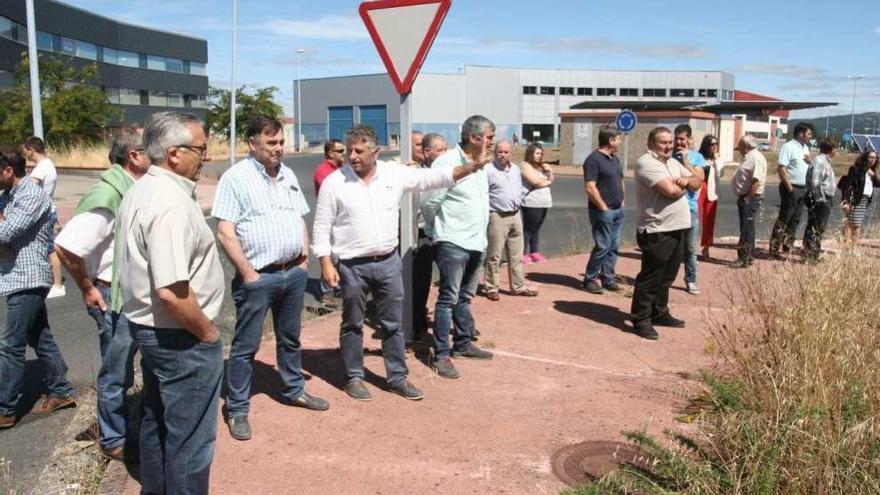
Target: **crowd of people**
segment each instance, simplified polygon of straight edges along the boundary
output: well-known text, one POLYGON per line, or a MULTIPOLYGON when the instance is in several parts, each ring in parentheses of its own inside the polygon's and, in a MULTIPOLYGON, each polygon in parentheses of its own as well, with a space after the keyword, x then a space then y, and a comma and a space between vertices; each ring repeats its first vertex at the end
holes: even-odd
MULTIPOLYGON (((460 378, 454 359, 490 360, 494 354, 475 345, 477 333, 471 305, 481 283, 486 299, 497 302, 502 296, 500 270, 506 262, 510 297, 536 297, 537 291, 526 284, 522 265, 546 261, 539 249, 539 232, 551 205, 554 174, 537 142, 527 145, 523 164, 513 163, 516 142, 495 138, 495 123, 481 115, 470 116, 461 126, 460 140, 453 145, 438 134, 413 133, 412 164, 381 161, 378 135, 368 126, 353 126, 342 140, 329 139, 313 178, 317 199, 311 232, 304 218, 311 211, 296 174, 282 162, 285 146, 282 123, 261 115, 247 124, 248 155, 220 177, 211 214, 218 222, 215 236, 194 198, 194 190, 209 152, 203 122, 189 113, 165 112, 151 116, 142 130, 125 126, 114 131, 109 154, 111 166, 82 198, 71 219, 54 239, 57 217, 51 198, 57 175, 39 138, 29 138, 21 149, 0 148, 0 293, 7 298, 7 322, 0 344, 0 428, 14 427, 25 374, 25 348, 30 345, 44 366, 46 391, 31 412, 42 415, 76 404, 62 355, 52 336, 45 301, 61 280, 50 259, 56 255, 80 290, 88 312, 97 325, 102 363, 96 381, 100 452, 110 459, 139 459, 143 493, 207 493, 222 386, 227 389, 223 415, 232 438, 246 442, 254 436, 249 419, 254 360, 268 313, 272 313, 283 404, 315 411, 328 411, 331 403, 306 391, 302 367, 301 322, 310 258, 320 263, 322 301, 331 304, 338 293, 342 307, 339 339, 346 394, 357 401, 371 401, 372 393, 365 383, 363 333, 369 298, 380 333, 388 392, 418 401, 425 395, 409 378, 403 325, 403 262, 399 253, 401 204, 410 192, 418 197, 418 240, 413 259, 413 336, 431 344, 431 366, 442 379, 460 378), (230 288, 237 315, 225 373, 221 333, 213 322, 221 309, 225 288, 218 243, 236 270, 230 288), (137 453, 126 442, 126 394, 134 379, 134 356, 142 354, 142 412, 137 453), (432 328, 427 303, 435 264, 440 275, 432 328), (37 166, 28 175, 27 159, 37 166)), ((642 264, 634 286, 629 331, 645 339, 658 339, 655 326, 685 326, 668 308, 669 290, 683 262, 687 292, 697 294, 698 241, 708 258, 719 188, 718 139, 708 134, 694 151, 691 128, 683 123, 672 130, 657 126, 648 134, 648 150, 635 164, 637 235, 642 264)), ((771 241, 770 254, 790 249, 803 203, 809 210, 804 255, 817 259, 835 189, 840 188, 848 220, 848 239, 857 240, 877 180, 877 153, 865 152, 839 183, 830 165, 835 146, 823 140, 814 159, 807 145, 813 130, 799 124, 778 157, 782 204, 771 241)), ((625 181, 617 153, 622 133, 609 125, 598 130, 598 147, 584 160, 584 181, 594 245, 584 269, 583 290, 595 294, 622 290, 615 273, 625 214, 625 181)), ((736 268, 751 265, 755 251, 755 218, 762 203, 768 165, 753 136, 745 134, 737 144, 742 160, 733 178, 741 231, 736 268)))

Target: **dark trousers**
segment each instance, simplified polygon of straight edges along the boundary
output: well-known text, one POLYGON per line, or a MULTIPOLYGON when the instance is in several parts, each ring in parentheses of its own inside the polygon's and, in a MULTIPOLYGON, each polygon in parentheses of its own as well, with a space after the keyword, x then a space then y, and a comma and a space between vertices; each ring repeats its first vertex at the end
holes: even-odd
POLYGON ((774 225, 769 247, 771 254, 778 254, 781 249, 786 252, 791 250, 801 218, 804 209, 805 189, 803 186, 795 186, 790 193, 782 182, 779 184, 780 196, 780 207, 778 217, 774 225))
POLYGON ((745 262, 749 262, 753 259, 755 248, 755 220, 762 203, 762 196, 754 196, 747 200, 744 194, 738 197, 737 201, 737 205, 739 220, 740 234, 738 251, 738 258, 745 262))
POLYGON ((539 232, 548 212, 549 208, 543 208, 521 207, 523 223, 523 228, 524 254, 540 253, 539 244, 540 239, 539 232))
POLYGON ((451 332, 453 341, 452 350, 465 351, 470 347, 474 332, 474 319, 470 308, 472 299, 475 295, 480 271, 484 258, 484 252, 466 250, 450 242, 438 242, 435 246, 436 260, 440 275, 440 287, 435 309, 435 325, 434 334, 435 356, 437 360, 449 357, 450 351, 449 337, 451 332))
POLYGON ((130 328, 141 350, 143 381, 140 444, 142 494, 191 495, 208 493, 210 470, 213 458, 217 426, 217 411, 223 371, 223 343, 221 339, 213 343, 202 343, 184 329, 151 327, 129 322, 130 328))
POLYGON ((429 296, 432 279, 433 265, 433 246, 420 230, 419 246, 415 251, 413 259, 413 294, 412 301, 413 323, 413 340, 418 340, 428 332, 428 312, 427 301, 429 296))
POLYGON ((384 258, 375 260, 361 258, 339 261, 339 273, 342 287, 343 301, 342 321, 340 329, 340 345, 345 369, 345 378, 346 382, 364 379, 363 350, 363 328, 367 294, 372 293, 377 317, 382 329, 382 353, 385 366, 388 384, 394 386, 400 385, 407 379, 408 371, 405 359, 405 339, 401 326, 403 299, 402 263, 398 253, 394 253, 384 258))
POLYGON ((831 209, 831 197, 822 202, 817 202, 810 199, 806 201, 808 217, 804 237, 804 245, 805 253, 808 258, 815 259, 819 257, 821 250, 821 243, 830 213, 831 209))
POLYGON ((237 274, 232 283, 232 294, 236 307, 236 318, 235 331, 229 353, 226 377, 228 391, 226 399, 227 416, 247 415, 249 411, 254 357, 260 347, 266 315, 271 309, 276 341, 277 365, 282 385, 281 396, 287 400, 294 400, 304 393, 304 379, 301 368, 302 363, 300 336, 303 304, 308 275, 302 268, 296 266, 285 270, 262 273, 257 281, 245 285, 237 274))
POLYGON ((60 350, 54 340, 49 327, 45 302, 48 288, 36 288, 24 290, 7 295, 6 325, 0 334, 0 415, 9 416, 15 415, 24 382, 26 359, 26 346, 33 348, 45 372, 44 386, 47 394, 54 397, 64 397, 72 395, 75 391, 66 377, 67 367, 60 350))
POLYGON ((668 304, 668 295, 669 289, 676 278, 679 266, 682 262, 683 247, 687 233, 687 229, 677 231, 653 233, 641 232, 637 233, 637 242, 642 252, 641 269, 636 279, 631 310, 631 318, 634 326, 648 324, 652 319, 669 313, 668 304))

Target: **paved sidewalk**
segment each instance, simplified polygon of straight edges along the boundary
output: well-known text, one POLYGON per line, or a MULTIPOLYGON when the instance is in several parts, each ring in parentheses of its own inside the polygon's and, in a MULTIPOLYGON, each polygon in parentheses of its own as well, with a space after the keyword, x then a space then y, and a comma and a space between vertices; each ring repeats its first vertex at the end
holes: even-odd
MULTIPOLYGON (((728 316, 731 304, 726 296, 730 283, 743 273, 714 262, 700 264, 701 296, 690 296, 682 289, 681 274, 671 294, 672 313, 688 321, 685 329, 659 329, 660 341, 645 341, 625 331, 631 298, 616 294, 591 295, 578 289, 586 256, 578 255, 527 267, 528 282, 541 292, 536 299, 502 295, 500 303, 478 297, 472 306, 482 335, 478 344, 495 352, 495 359, 487 362, 456 360, 462 378, 453 381, 439 378, 413 354, 408 355, 412 381, 426 392, 424 401, 410 402, 385 391, 379 342, 366 337, 368 381, 374 400, 363 404, 347 397, 342 390, 342 362, 337 348, 339 317, 336 313, 312 321, 303 327, 304 367, 308 374, 307 391, 330 400, 331 410, 321 413, 284 406, 272 398, 281 385, 275 370, 275 342, 267 339, 257 357, 251 420, 254 439, 239 443, 231 438, 224 423, 220 422, 211 482, 211 493, 315 494, 364 493, 388 494, 467 493, 553 494, 565 488, 551 472, 551 455, 562 447, 585 440, 621 440, 620 431, 643 428, 656 435, 674 424, 675 411, 696 383, 686 378, 712 362, 706 351, 709 321, 728 316)), ((138 485, 118 463, 112 463, 106 478, 122 493, 137 493, 138 485)), ((639 268, 638 252, 623 252, 618 265, 618 274, 630 283, 639 268)), ((712 255, 733 260, 734 250, 717 248, 712 255)), ((770 262, 758 261, 755 269, 768 270, 770 262)))

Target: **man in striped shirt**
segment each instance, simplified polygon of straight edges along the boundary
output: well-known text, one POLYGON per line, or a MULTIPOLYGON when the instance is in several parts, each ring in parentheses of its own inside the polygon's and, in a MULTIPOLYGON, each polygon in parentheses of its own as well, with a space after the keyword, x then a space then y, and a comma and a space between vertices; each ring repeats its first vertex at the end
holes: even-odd
POLYGON ((32 414, 47 414, 62 408, 74 406, 73 387, 66 378, 67 367, 50 331, 45 300, 53 279, 47 256, 51 227, 49 222, 50 200, 40 186, 26 179, 25 158, 12 148, 0 148, 0 210, 2 214, 0 221, 0 295, 5 296, 7 303, 6 327, 0 335, 0 429, 12 427, 17 421, 16 412, 24 381, 26 344, 31 346, 44 367, 47 392, 32 409, 32 414))
POLYGON ((283 387, 280 398, 288 405, 319 411, 328 410, 329 403, 305 392, 301 367, 300 332, 304 297, 308 276, 309 235, 303 217, 310 211, 296 177, 292 170, 282 164, 284 141, 282 124, 274 118, 259 115, 250 124, 247 131, 250 155, 227 171, 219 181, 212 214, 218 221, 218 241, 237 270, 232 283, 232 291, 237 315, 234 336, 230 350, 226 376, 228 390, 226 406, 230 434, 237 440, 251 439, 251 429, 248 420, 254 357, 260 346, 263 324, 271 308, 277 343, 277 364, 283 387))

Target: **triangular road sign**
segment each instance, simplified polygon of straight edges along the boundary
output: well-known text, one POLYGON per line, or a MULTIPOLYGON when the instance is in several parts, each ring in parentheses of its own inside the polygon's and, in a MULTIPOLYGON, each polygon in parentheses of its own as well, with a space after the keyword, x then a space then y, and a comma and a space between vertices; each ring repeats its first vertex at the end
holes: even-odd
POLYGON ((447 13, 451 4, 451 0, 379 0, 360 3, 359 12, 386 68, 398 92, 402 95, 408 94, 447 13))

